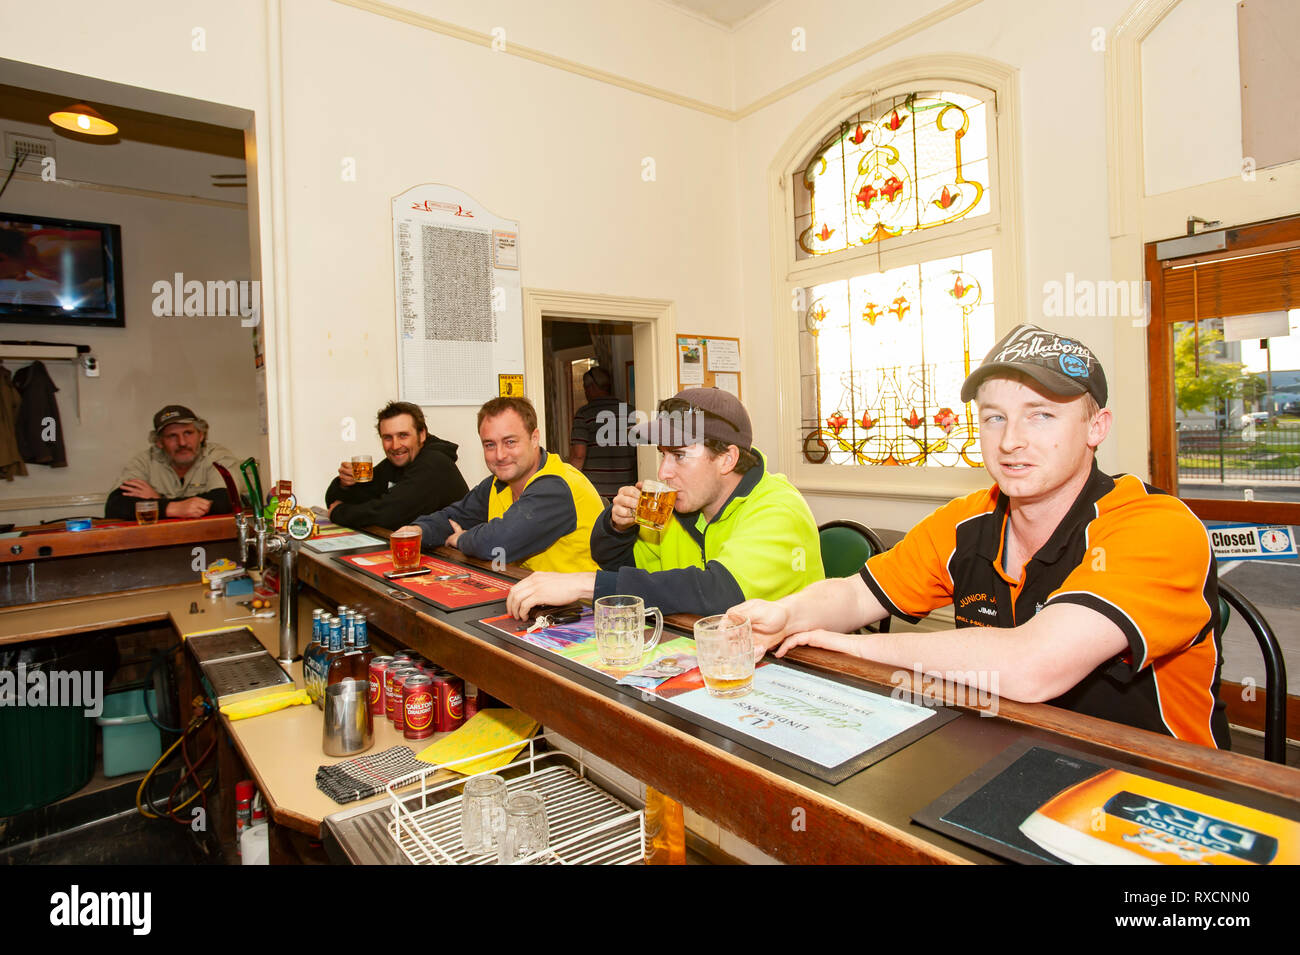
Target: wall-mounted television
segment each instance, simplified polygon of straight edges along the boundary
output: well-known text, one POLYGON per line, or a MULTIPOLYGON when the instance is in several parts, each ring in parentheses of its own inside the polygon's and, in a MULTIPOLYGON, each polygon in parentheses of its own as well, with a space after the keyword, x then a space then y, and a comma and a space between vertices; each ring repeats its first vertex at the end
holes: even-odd
POLYGON ((119 225, 20 215, 0 212, 0 323, 124 327, 125 321, 120 229, 119 225))

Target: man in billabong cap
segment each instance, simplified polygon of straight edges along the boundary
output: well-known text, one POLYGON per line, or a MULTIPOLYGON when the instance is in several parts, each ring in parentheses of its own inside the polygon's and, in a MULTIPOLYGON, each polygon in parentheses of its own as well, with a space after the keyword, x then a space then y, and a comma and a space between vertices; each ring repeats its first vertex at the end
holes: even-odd
POLYGON ((745 601, 728 612, 752 618, 755 638, 781 657, 793 646, 819 646, 911 670, 938 671, 957 682, 988 681, 1002 697, 1057 706, 1214 747, 1228 747, 1227 720, 1217 698, 1221 656, 1215 561, 1205 528, 1180 500, 1146 485, 1134 475, 1105 476, 1096 466, 1095 453, 1112 426, 1105 373, 1091 350, 1077 340, 1025 323, 1001 339, 963 384, 961 399, 978 401, 982 456, 995 486, 948 503, 923 520, 894 548, 868 560, 858 576, 822 582, 778 602, 745 601), (892 614, 911 622, 951 603, 959 630, 936 633, 850 634, 854 630, 892 614))
POLYGON ((229 450, 220 445, 207 443, 208 423, 184 405, 168 405, 156 412, 148 439, 150 447, 129 462, 106 501, 105 517, 133 521, 137 502, 150 499, 159 501, 159 518, 196 518, 211 514, 227 514, 233 511, 223 478, 212 465, 217 462, 235 474, 239 462, 229 450))
POLYGON ((536 573, 514 585, 506 602, 510 611, 522 619, 532 607, 614 595, 638 596, 667 613, 715 614, 746 598, 777 599, 824 577, 816 522, 800 493, 784 476, 768 471, 765 457, 752 446, 752 426, 746 409, 736 396, 717 388, 691 388, 661 402, 648 429, 662 456, 657 478, 676 493, 672 514, 662 532, 640 527, 635 520, 642 482, 623 487, 596 522, 591 534, 591 552, 601 569, 593 573, 563 574, 536 573))

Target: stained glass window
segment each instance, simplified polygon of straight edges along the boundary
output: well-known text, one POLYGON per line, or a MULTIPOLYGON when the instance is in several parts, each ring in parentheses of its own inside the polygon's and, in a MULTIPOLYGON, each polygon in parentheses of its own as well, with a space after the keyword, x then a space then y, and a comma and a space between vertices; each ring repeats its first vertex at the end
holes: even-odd
POLYGON ((794 180, 797 259, 828 254, 987 214, 991 209, 987 101, 957 92, 916 92, 887 98, 842 120, 817 146, 794 180))
POLYGON ((972 86, 946 92, 903 90, 880 98, 836 122, 792 169, 794 254, 788 279, 799 321, 799 452, 805 464, 968 469, 982 467, 976 406, 961 402, 960 385, 996 340, 994 279, 1004 248, 996 177, 996 121, 992 91, 972 86))
POLYGON ((960 401, 960 384, 995 342, 992 252, 987 249, 810 286, 802 291, 808 304, 800 333, 802 454, 808 463, 959 467, 981 467, 976 408, 960 401))

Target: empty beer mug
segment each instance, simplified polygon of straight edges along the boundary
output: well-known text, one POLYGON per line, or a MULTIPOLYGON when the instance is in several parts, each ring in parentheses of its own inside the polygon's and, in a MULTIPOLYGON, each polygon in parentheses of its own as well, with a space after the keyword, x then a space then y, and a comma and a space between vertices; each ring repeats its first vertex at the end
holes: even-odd
POLYGON ((646 608, 640 597, 619 595, 600 598, 595 601, 594 608, 595 637, 601 662, 606 665, 622 668, 632 668, 639 665, 644 653, 656 646, 662 633, 663 616, 658 608, 646 608), (645 640, 646 617, 652 614, 657 618, 652 638, 645 640))

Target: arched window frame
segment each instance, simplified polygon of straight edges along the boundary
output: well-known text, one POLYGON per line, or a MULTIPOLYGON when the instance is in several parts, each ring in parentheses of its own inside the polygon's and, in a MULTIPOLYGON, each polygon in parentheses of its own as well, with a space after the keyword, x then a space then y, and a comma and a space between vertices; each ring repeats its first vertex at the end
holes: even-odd
POLYGON ((995 333, 999 336, 1024 319, 1023 256, 1021 233, 1017 72, 1009 66, 982 58, 956 55, 932 55, 896 63, 863 77, 822 102, 787 140, 769 169, 774 331, 781 396, 779 450, 781 467, 802 490, 911 499, 946 499, 988 486, 989 479, 984 468, 873 467, 806 463, 802 451, 800 376, 800 289, 869 272, 884 271, 910 263, 987 248, 992 250, 995 293, 995 333), (991 208, 988 214, 829 254, 800 259, 796 256, 795 189, 809 155, 843 119, 893 96, 913 91, 977 92, 989 97, 989 139, 991 208))

